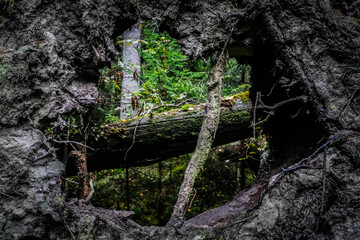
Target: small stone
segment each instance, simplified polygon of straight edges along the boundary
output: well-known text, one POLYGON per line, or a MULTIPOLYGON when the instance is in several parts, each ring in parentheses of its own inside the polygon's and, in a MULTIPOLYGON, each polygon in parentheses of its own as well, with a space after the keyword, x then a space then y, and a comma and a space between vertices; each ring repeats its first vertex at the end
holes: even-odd
POLYGON ((34 202, 29 201, 25 201, 23 202, 23 206, 26 210, 30 210, 34 208, 35 207, 33 203, 34 202))
POLYGON ((21 208, 18 208, 16 209, 12 212, 11 217, 14 219, 21 219, 25 217, 27 213, 26 212, 25 210, 21 208))

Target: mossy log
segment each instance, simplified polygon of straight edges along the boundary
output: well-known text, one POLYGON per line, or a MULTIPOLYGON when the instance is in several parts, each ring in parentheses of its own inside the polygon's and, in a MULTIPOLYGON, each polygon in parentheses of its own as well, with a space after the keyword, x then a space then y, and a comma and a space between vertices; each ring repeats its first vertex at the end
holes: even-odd
MULTIPOLYGON (((133 166, 141 166, 150 164, 194 151, 202 123, 204 112, 204 107, 202 106, 193 111, 172 111, 120 123, 105 125, 93 129, 88 141, 88 145, 96 149, 96 151, 88 151, 88 167, 89 171, 108 169, 133 166)), ((214 146, 236 141, 237 140, 247 138, 251 136, 250 118, 250 110, 249 105, 243 105, 240 109, 238 105, 231 108, 223 107, 220 118, 220 124, 215 139, 214 146)), ((76 170, 75 163, 70 159, 67 166, 67 177, 76 174, 76 170)))

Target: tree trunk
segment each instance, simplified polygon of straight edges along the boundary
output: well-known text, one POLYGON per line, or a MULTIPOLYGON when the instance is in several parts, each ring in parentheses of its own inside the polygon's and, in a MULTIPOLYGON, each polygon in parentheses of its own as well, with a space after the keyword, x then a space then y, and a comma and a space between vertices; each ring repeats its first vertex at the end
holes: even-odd
POLYGON ((178 221, 183 219, 187 210, 190 195, 193 190, 193 187, 195 180, 199 173, 204 167, 205 162, 209 155, 212 145, 214 141, 219 122, 220 113, 221 91, 221 87, 224 76, 225 63, 224 56, 221 54, 220 58, 215 60, 217 61, 213 64, 210 71, 210 80, 208 86, 208 90, 204 120, 198 138, 196 148, 188 165, 185 173, 183 181, 178 194, 178 198, 176 203, 170 220, 170 224, 177 224, 178 221))
POLYGON ((139 20, 138 22, 125 31, 124 30, 123 37, 124 42, 123 45, 123 61, 125 68, 123 71, 124 75, 122 82, 121 109, 120 119, 125 119, 135 117, 138 113, 138 98, 133 94, 139 90, 140 82, 140 72, 141 60, 139 51, 141 46, 141 21, 139 20))
MULTIPOLYGON (((172 111, 143 118, 139 125, 139 120, 128 121, 124 123, 104 125, 93 129, 88 141, 89 146, 95 148, 96 151, 88 150, 87 163, 89 172, 128 166, 144 166, 194 151, 203 120, 204 106, 194 106, 194 111, 180 111, 176 112, 172 111), (122 160, 127 152, 127 161, 122 160), (135 142, 133 136, 136 128, 135 142)), ((213 146, 216 146, 251 137, 251 130, 250 103, 238 99, 232 107, 222 107, 219 125, 213 146)), ((76 172, 76 166, 74 161, 70 159, 66 167, 67 176, 73 176, 76 172)), ((73 140, 77 136, 71 136, 73 140)))

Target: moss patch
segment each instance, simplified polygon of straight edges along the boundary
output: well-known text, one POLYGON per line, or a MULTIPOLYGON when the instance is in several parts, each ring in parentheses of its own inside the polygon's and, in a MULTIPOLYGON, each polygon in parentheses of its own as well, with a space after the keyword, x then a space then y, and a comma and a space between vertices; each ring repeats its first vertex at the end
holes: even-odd
POLYGON ((15 50, 14 55, 21 54, 28 50, 30 47, 29 45, 27 45, 20 47, 16 52, 15 50))
POLYGON ((230 99, 234 104, 236 101, 236 100, 240 99, 244 102, 246 102, 250 101, 250 92, 248 91, 244 91, 246 92, 241 92, 230 97, 230 99))
POLYGON ((0 79, 1 81, 3 77, 4 77, 11 66, 10 64, 4 64, 0 65, 0 79))

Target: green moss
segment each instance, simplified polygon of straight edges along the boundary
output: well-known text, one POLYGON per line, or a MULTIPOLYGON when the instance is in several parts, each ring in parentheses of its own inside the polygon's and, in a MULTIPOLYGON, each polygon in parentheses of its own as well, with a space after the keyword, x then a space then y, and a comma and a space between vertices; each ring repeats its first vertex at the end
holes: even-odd
POLYGON ((181 110, 186 111, 190 110, 188 109, 190 108, 196 106, 192 104, 186 104, 182 106, 181 110))
POLYGON ((30 47, 29 45, 26 45, 21 47, 16 51, 15 51, 14 55, 21 54, 28 50, 30 47))
POLYGON ((250 101, 250 92, 248 91, 244 91, 246 92, 241 92, 237 94, 234 95, 230 98, 233 103, 235 103, 236 100, 240 99, 244 102, 250 101))
POLYGON ((4 77, 8 70, 11 66, 10 64, 4 64, 0 65, 0 80, 4 77))
POLYGON ((54 202, 57 203, 61 203, 62 201, 62 199, 60 195, 59 194, 55 194, 57 195, 54 197, 54 202))
POLYGON ((105 136, 103 137, 110 135, 114 135, 118 137, 122 137, 122 139, 125 133, 125 129, 126 130, 122 124, 114 124, 110 125, 106 124, 105 125, 101 125, 100 128, 99 133, 97 133, 101 136, 105 136))
POLYGON ((249 111, 240 111, 238 112, 226 112, 221 114, 220 117, 220 123, 226 123, 227 125, 240 124, 243 122, 248 122, 248 120, 251 116, 249 111))
MULTIPOLYGON (((137 134, 142 134, 137 136, 137 142, 143 142, 147 143, 152 142, 160 142, 166 140, 174 140, 186 136, 198 136, 200 130, 203 122, 203 116, 201 115, 192 118, 188 118, 178 121, 166 121, 165 119, 175 117, 166 115, 159 118, 154 118, 145 126, 146 132, 142 132, 141 128, 138 125, 137 134), (161 124, 157 123, 161 120, 161 124)), ((132 123, 131 126, 121 124, 103 125, 96 131, 96 135, 104 139, 108 139, 111 143, 115 139, 121 138, 127 141, 132 141, 134 129, 136 125, 132 123)), ((234 125, 238 125, 244 123, 249 122, 250 114, 248 111, 234 112, 230 111, 223 111, 220 117, 220 124, 224 127, 234 125)))

